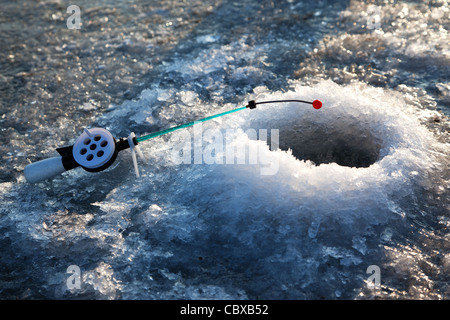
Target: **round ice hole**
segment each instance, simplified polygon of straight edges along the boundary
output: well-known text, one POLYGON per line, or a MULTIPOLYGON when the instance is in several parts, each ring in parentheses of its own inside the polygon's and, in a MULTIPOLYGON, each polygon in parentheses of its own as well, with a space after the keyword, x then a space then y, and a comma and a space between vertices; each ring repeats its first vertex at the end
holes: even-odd
POLYGON ((105 140, 101 142, 100 145, 102 147, 106 147, 108 144, 109 143, 105 140))
POLYGON ((97 146, 96 144, 91 144, 90 147, 91 150, 95 150, 97 146))
POLYGON ((94 137, 94 141, 99 141, 101 139, 101 135, 97 135, 94 137))
POLYGON ((82 148, 80 151, 81 156, 82 155, 86 154, 87 150, 86 148, 82 148))
POLYGON ((91 143, 91 139, 90 138, 86 138, 84 141, 84 144, 87 145, 91 143))
POLYGON ((102 157, 104 154, 105 153, 101 150, 97 152, 97 156, 100 157, 102 157))
POLYGON ((89 154, 86 158, 86 160, 90 161, 93 160, 94 156, 91 154, 89 154))
POLYGON ((342 166, 353 167, 368 167, 376 162, 379 158, 381 146, 382 142, 373 135, 369 129, 349 121, 342 121, 346 123, 337 123, 333 126, 324 127, 316 124, 303 122, 286 128, 281 128, 279 132, 279 147, 283 150, 292 150, 293 156, 300 160, 309 160, 313 162, 317 165, 332 163, 336 163, 342 166))

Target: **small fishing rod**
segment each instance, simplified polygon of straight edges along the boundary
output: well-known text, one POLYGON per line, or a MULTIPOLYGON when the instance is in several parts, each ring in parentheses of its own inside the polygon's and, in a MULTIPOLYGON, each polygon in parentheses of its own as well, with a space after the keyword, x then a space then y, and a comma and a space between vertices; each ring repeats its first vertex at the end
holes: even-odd
POLYGON ((116 140, 108 130, 101 128, 84 129, 83 133, 78 137, 73 145, 59 148, 56 149, 60 156, 38 161, 30 164, 25 167, 24 172, 26 179, 29 183, 35 183, 52 178, 64 172, 75 168, 80 167, 89 172, 100 172, 110 167, 116 159, 120 151, 130 148, 131 154, 136 176, 139 177, 139 173, 136 154, 144 160, 144 156, 138 146, 139 143, 168 133, 219 117, 246 109, 255 109, 257 105, 266 104, 294 102, 310 104, 316 109, 322 108, 322 102, 318 100, 311 101, 297 100, 283 100, 267 101, 257 102, 251 99, 246 106, 234 109, 187 123, 138 137, 132 132, 127 138, 121 138, 116 140))

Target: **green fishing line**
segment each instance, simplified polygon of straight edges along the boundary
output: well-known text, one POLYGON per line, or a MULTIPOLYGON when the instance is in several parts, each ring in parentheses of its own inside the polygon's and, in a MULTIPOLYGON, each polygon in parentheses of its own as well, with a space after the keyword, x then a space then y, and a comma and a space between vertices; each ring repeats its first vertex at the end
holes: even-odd
POLYGON ((218 114, 203 118, 204 119, 197 120, 184 124, 153 133, 137 138, 137 142, 140 142, 156 137, 184 128, 194 125, 198 123, 203 122, 222 116, 242 110, 246 109, 248 107, 242 107, 240 108, 239 108, 228 111, 218 114))
POLYGON ((256 102, 253 100, 248 102, 247 106, 235 109, 207 117, 184 124, 180 125, 160 131, 156 132, 140 137, 136 138, 137 143, 159 136, 184 128, 203 122, 216 118, 248 108, 252 109, 256 108, 256 105, 261 104, 266 104, 288 102, 296 102, 312 104, 315 109, 320 109, 322 106, 322 102, 318 100, 315 100, 312 102, 301 100, 282 100, 270 101, 256 102))

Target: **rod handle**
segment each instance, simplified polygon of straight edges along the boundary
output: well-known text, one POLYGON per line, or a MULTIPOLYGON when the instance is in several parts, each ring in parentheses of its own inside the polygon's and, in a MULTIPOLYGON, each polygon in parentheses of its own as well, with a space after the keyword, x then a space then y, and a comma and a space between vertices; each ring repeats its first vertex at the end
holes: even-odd
POLYGON ((24 173, 26 180, 30 183, 36 183, 46 179, 52 178, 66 171, 63 164, 61 155, 60 157, 55 157, 42 160, 32 163, 28 165, 24 168, 24 173))

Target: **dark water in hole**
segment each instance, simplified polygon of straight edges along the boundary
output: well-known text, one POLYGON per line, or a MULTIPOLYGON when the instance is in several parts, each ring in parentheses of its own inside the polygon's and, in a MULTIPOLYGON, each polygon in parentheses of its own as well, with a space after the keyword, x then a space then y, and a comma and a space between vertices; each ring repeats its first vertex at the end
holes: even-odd
POLYGON ((302 128, 289 128, 289 130, 280 132, 280 148, 283 150, 291 149, 294 156, 300 160, 309 160, 313 162, 317 165, 331 163, 336 163, 342 166, 353 167, 368 167, 373 164, 379 159, 381 144, 377 142, 369 130, 365 130, 357 127, 346 127, 352 131, 345 135, 339 130, 329 130, 322 127, 311 124, 314 130, 302 130, 302 128))

